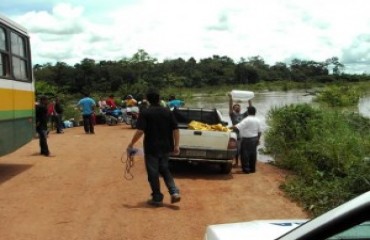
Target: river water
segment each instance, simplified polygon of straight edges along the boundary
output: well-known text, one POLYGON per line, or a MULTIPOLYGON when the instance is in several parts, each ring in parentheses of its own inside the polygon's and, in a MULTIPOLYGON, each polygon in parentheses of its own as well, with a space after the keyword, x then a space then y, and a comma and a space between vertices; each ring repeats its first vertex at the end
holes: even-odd
MULTIPOLYGON (((286 92, 280 91, 269 91, 267 92, 263 92, 255 93, 255 96, 252 100, 252 105, 256 107, 257 111, 256 116, 261 120, 262 124, 263 131, 265 131, 268 127, 266 123, 266 118, 269 110, 275 107, 281 107, 285 105, 295 104, 300 103, 306 103, 317 104, 313 102, 314 96, 311 95, 307 95, 305 91, 290 91, 286 92)), ((186 107, 214 108, 218 109, 221 113, 225 121, 228 121, 231 125, 230 119, 228 115, 228 98, 225 92, 225 96, 208 96, 202 95, 195 97, 189 102, 186 103, 186 107)), ((358 106, 349 111, 357 112, 366 117, 370 118, 370 93, 360 99, 358 106)), ((272 160, 270 156, 259 154, 259 160, 265 162, 272 160)), ((246 102, 240 102, 239 104, 241 105, 242 111, 245 111, 248 105, 246 102)), ((263 138, 262 142, 259 148, 263 148, 263 138)))
MULTIPOLYGON (((252 104, 256 107, 257 111, 256 115, 260 118, 262 122, 264 127, 267 127, 266 122, 266 118, 267 114, 271 108, 276 107, 280 107, 286 105, 300 103, 308 103, 317 104, 313 102, 314 95, 309 95, 304 91, 290 91, 286 92, 280 91, 269 91, 265 92, 256 93, 254 98, 252 100, 252 104)), ((230 121, 228 114, 228 98, 225 92, 225 96, 210 96, 202 95, 194 97, 191 101, 186 103, 186 107, 216 108, 220 111, 225 121, 230 121)), ((360 99, 358 106, 349 110, 356 112, 358 112, 362 115, 370 118, 370 93, 360 99)), ((242 108, 242 111, 245 111, 248 106, 246 102, 239 102, 242 108)))

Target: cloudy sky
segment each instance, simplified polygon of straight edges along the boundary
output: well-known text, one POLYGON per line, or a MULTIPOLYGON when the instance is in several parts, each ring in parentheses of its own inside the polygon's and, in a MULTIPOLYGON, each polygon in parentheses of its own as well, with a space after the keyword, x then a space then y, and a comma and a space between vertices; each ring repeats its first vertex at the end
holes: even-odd
POLYGON ((324 61, 328 58, 335 56, 345 65, 345 73, 370 73, 370 0, 348 0, 334 1, 312 0, 109 0, 26 0, 0 1, 0 13, 25 26, 30 31, 33 57, 33 64, 55 63, 59 61, 72 65, 86 58, 101 60, 117 60, 130 57, 140 49, 144 49, 152 57, 157 58, 160 62, 166 59, 175 59, 180 57, 187 61, 191 56, 197 60, 215 55, 231 57, 236 63, 241 59, 259 55, 270 65, 280 62, 290 63, 291 59, 296 58, 306 60, 324 61))

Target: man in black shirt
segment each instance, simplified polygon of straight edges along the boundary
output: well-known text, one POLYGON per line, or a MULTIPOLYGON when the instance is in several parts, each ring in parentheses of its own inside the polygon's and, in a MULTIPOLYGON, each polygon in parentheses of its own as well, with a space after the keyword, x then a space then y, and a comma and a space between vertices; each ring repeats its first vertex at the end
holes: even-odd
POLYGON ((62 121, 63 107, 58 96, 57 98, 56 96, 54 108, 56 120, 57 127, 56 125, 57 132, 58 134, 63 133, 63 125, 62 121))
POLYGON ((171 111, 167 108, 160 106, 160 94, 155 90, 149 90, 146 97, 150 104, 149 108, 140 112, 137 124, 137 130, 131 141, 127 148, 128 154, 132 150, 135 143, 144 135, 144 144, 145 163, 149 181, 152 192, 152 197, 147 203, 154 206, 163 206, 163 195, 160 189, 159 174, 163 177, 166 185, 171 196, 171 203, 179 202, 181 198, 180 197, 179 190, 176 186, 168 165, 169 157, 171 152, 176 155, 180 153, 179 146, 179 132, 177 122, 171 111))
POLYGON ((42 96, 41 98, 40 96, 40 102, 36 107, 36 130, 38 134, 39 138, 39 142, 40 148, 41 149, 40 153, 45 156, 51 156, 49 150, 47 142, 47 130, 48 114, 48 110, 47 108, 48 104, 48 100, 46 96, 42 96))

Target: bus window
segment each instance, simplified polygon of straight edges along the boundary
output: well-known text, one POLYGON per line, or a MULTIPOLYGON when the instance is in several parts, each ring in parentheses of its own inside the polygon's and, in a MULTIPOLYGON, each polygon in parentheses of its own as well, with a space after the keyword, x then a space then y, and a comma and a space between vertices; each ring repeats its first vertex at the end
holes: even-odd
POLYGON ((13 65, 13 69, 14 77, 17 79, 27 79, 26 69, 26 61, 16 57, 13 57, 13 62, 12 60, 13 65))
POLYGON ((11 45, 12 53, 21 57, 25 57, 25 48, 24 39, 15 33, 13 31, 11 34, 11 45))
POLYGON ((5 66, 3 58, 3 56, 4 55, 0 54, 0 77, 6 76, 5 75, 5 66))
POLYGON ((5 30, 2 28, 0 28, 0 50, 6 51, 6 39, 5 30))
POLYGON ((9 75, 9 67, 8 69, 9 64, 8 55, 6 45, 6 34, 4 29, 0 27, 0 76, 4 77, 9 75))
POLYGON ((6 74, 5 64, 5 60, 2 53, 0 53, 0 77, 4 77, 6 74))
POLYGON ((13 72, 14 76, 16 79, 27 80, 28 76, 27 71, 27 67, 25 42, 24 38, 13 32, 11 34, 11 42, 12 60, 13 72))

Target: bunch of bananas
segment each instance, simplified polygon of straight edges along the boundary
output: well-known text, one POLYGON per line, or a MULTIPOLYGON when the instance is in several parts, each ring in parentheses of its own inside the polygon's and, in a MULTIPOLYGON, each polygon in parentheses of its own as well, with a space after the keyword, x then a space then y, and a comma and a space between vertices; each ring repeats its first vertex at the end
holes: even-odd
POLYGON ((229 132, 230 130, 230 129, 226 127, 221 124, 217 124, 211 125, 197 121, 191 121, 188 126, 189 129, 196 130, 201 130, 216 131, 229 132))

